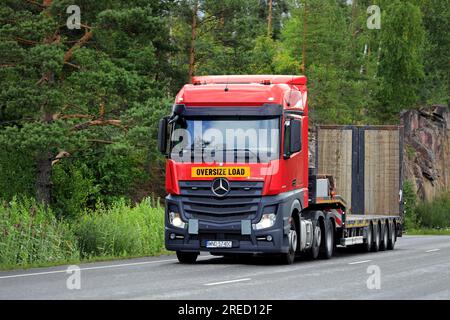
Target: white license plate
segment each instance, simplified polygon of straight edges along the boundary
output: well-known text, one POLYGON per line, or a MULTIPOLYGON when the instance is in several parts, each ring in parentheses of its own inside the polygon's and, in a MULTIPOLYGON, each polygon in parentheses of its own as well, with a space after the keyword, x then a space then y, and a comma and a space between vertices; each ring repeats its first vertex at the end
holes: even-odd
POLYGON ((206 247, 209 248, 232 248, 232 241, 206 241, 206 247))

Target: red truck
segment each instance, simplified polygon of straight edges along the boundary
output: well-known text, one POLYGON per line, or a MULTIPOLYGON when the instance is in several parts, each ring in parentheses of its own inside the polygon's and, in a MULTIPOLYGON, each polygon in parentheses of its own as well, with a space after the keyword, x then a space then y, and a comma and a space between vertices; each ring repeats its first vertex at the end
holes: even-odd
POLYGON ((334 177, 328 174, 318 174, 317 169, 309 168, 308 139, 308 111, 307 78, 303 76, 279 75, 204 76, 193 77, 192 83, 184 86, 176 96, 171 115, 159 120, 158 149, 167 156, 166 172, 165 239, 166 249, 175 251, 180 263, 194 263, 201 250, 216 255, 255 254, 272 255, 284 263, 291 264, 299 254, 314 259, 320 257, 328 259, 333 256, 336 246, 358 245, 366 251, 393 250, 397 237, 402 235, 402 220, 399 209, 394 215, 386 212, 378 214, 355 214, 342 197, 336 194, 334 177))

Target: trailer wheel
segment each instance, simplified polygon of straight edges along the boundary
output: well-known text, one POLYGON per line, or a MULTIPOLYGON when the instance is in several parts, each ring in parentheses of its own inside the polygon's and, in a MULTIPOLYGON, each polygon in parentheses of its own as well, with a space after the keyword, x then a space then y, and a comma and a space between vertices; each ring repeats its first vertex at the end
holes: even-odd
POLYGON ((322 233, 322 240, 320 246, 320 257, 323 259, 329 259, 333 256, 334 250, 334 229, 331 220, 327 219, 325 219, 323 225, 324 229, 322 233))
POLYGON ((191 264, 195 263, 199 254, 198 252, 187 252, 177 251, 176 254, 178 259, 180 263, 187 264, 191 264))
POLYGON ((372 224, 369 224, 369 226, 367 226, 367 234, 366 241, 363 245, 363 248, 365 252, 370 252, 372 247, 373 237, 373 231, 372 233, 373 228, 372 224))
POLYGON ((374 231, 373 238, 372 251, 375 252, 379 251, 381 239, 381 231, 380 226, 377 222, 377 224, 373 226, 373 233, 374 231))
POLYGON ((382 240, 380 244, 380 251, 384 251, 387 250, 388 244, 388 231, 389 233, 388 227, 388 223, 385 223, 384 226, 384 228, 382 228, 382 240))
POLYGON ((392 222, 389 226, 389 238, 387 248, 389 250, 393 250, 395 246, 396 239, 396 235, 395 224, 393 223, 392 222))
POLYGON ((314 260, 318 258, 321 244, 321 240, 322 236, 321 233, 321 229, 318 223, 318 221, 313 220, 313 237, 312 246, 309 253, 309 258, 314 260))
POLYGON ((289 252, 282 255, 282 260, 284 263, 289 265, 293 263, 295 259, 297 246, 298 242, 298 232, 296 226, 295 221, 293 217, 291 217, 290 227, 290 231, 288 236, 289 246, 289 252))

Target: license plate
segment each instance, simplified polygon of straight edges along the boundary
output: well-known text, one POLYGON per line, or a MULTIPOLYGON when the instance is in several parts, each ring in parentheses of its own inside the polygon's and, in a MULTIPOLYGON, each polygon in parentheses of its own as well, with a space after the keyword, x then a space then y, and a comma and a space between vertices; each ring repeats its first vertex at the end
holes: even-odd
POLYGON ((191 172, 191 177, 250 177, 250 167, 192 167, 191 172))
POLYGON ((232 248, 232 241, 206 241, 206 247, 209 248, 232 248))

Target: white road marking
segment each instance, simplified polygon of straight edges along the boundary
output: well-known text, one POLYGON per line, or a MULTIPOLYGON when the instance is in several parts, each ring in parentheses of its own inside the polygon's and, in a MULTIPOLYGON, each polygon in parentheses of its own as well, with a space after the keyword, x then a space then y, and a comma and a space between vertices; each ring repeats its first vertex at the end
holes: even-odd
POLYGON ((424 252, 430 253, 428 252, 433 252, 440 251, 440 249, 431 249, 424 252))
POLYGON ((211 286, 223 284, 233 283, 237 282, 248 281, 252 279, 250 278, 244 278, 242 279, 238 279, 226 281, 210 283, 204 284, 206 286, 211 286))
POLYGON ((360 264, 372 261, 373 260, 362 260, 364 261, 359 261, 348 263, 350 265, 360 264))
MULTIPOLYGON (((80 268, 80 271, 101 269, 116 268, 141 265, 161 263, 168 262, 172 262, 179 261, 176 259, 165 259, 167 260, 147 261, 132 263, 130 263, 110 265, 91 267, 80 268)), ((0 276, 0 279, 15 278, 22 277, 35 276, 53 274, 62 273, 66 273, 66 269, 62 270, 58 270, 43 272, 30 273, 20 274, 5 276, 0 276)), ((198 259, 210 258, 209 256, 205 256, 203 257, 199 256, 198 259)))

